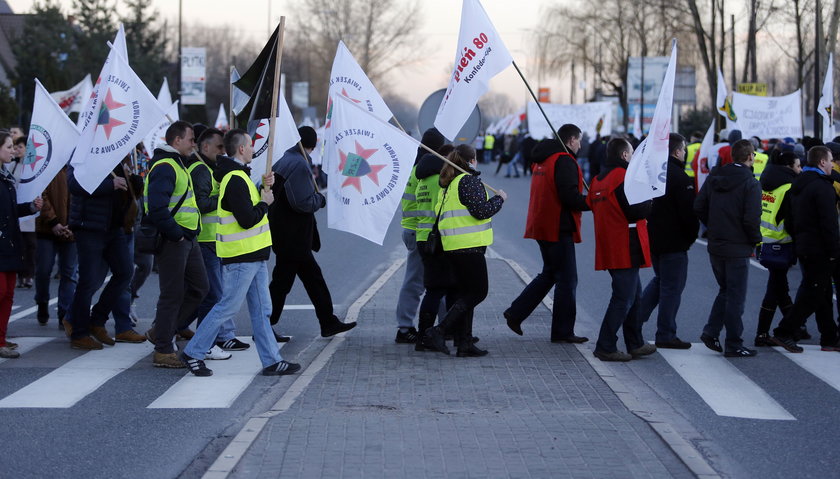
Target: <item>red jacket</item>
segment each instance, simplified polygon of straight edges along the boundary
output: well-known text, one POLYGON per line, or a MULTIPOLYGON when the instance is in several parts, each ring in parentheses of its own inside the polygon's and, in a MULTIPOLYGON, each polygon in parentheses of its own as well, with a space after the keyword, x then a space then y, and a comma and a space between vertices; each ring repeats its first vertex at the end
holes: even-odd
POLYGON ((630 253, 631 229, 635 229, 640 243, 644 260, 640 267, 650 267, 650 255, 646 220, 642 219, 635 223, 635 227, 629 223, 619 203, 615 193, 618 188, 622 187, 626 170, 622 168, 615 168, 604 177, 593 179, 587 200, 593 212, 596 244, 595 270, 624 269, 633 267, 630 253))
MULTIPOLYGON (((559 220, 563 209, 559 198, 555 181, 555 167, 558 159, 563 155, 571 157, 571 155, 561 152, 551 156, 543 162, 535 163, 532 168, 532 176, 530 192, 530 199, 525 233, 524 237, 537 240, 552 241, 559 241, 559 220)), ((575 243, 581 243, 580 227, 581 223, 581 211, 570 211, 576 225, 573 237, 575 243)), ((584 182, 581 169, 575 160, 578 176, 578 191, 582 194, 584 182)))

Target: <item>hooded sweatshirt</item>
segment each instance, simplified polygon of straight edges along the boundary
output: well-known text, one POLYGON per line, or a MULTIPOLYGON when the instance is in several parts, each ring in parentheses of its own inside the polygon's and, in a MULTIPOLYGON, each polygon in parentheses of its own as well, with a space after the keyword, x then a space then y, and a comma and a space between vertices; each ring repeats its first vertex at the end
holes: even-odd
POLYGON ((760 227, 761 205, 761 187, 749 167, 737 162, 714 169, 702 187, 694 204, 694 210, 700 220, 707 226, 708 252, 717 256, 733 258, 746 258, 752 255, 755 247, 761 240, 760 227))

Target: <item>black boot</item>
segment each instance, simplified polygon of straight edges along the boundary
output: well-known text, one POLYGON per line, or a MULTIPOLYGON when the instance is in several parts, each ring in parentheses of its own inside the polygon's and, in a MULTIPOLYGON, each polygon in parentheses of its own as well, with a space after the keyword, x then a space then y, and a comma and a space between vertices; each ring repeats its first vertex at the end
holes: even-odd
POLYGON ((49 317, 48 307, 48 303, 44 302, 37 302, 37 319, 40 325, 46 325, 48 321, 49 317))
POLYGON ((456 357, 479 357, 484 356, 488 354, 488 350, 483 350, 476 347, 474 342, 470 339, 465 339, 459 342, 456 357))
POLYGON ((423 337, 422 344, 426 348, 441 352, 447 355, 451 354, 446 344, 446 332, 454 327, 461 321, 461 317, 467 312, 467 308, 459 301, 454 304, 447 313, 446 317, 440 321, 437 326, 427 329, 423 337))
POLYGON ((437 314, 433 312, 426 312, 420 311, 418 319, 418 340, 415 346, 415 351, 424 351, 431 350, 423 344, 423 338, 425 333, 429 328, 433 327, 437 314))

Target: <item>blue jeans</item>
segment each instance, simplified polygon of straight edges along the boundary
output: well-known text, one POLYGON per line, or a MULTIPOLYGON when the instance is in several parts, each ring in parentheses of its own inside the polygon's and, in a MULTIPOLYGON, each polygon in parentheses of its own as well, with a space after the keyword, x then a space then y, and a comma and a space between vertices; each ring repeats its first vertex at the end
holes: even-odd
POLYGON ((220 301, 214 305, 197 328, 195 335, 184 348, 185 354, 192 358, 203 359, 213 345, 220 327, 225 322, 232 319, 240 309, 243 301, 247 298, 255 343, 263 368, 275 364, 282 360, 269 320, 272 307, 268 285, 268 276, 267 261, 236 263, 222 265, 222 273, 226 281, 220 301))
POLYGON ((515 320, 522 321, 530 315, 548 293, 554 287, 551 335, 551 339, 556 340, 568 337, 573 335, 576 318, 576 289, 578 280, 577 276, 574 240, 571 235, 565 235, 561 234, 558 242, 537 241, 543 261, 543 269, 526 287, 510 306, 509 313, 515 320))
POLYGON ((643 324, 648 320, 654 308, 658 307, 657 327, 655 341, 664 342, 676 339, 676 318, 681 302, 681 295, 686 284, 688 259, 687 252, 673 252, 675 253, 652 254, 652 264, 655 276, 645 288, 642 294, 639 316, 643 324))
MULTIPOLYGON (((205 266, 209 288, 207 295, 199 306, 194 317, 188 318, 185 323, 179 326, 179 330, 187 328, 194 319, 200 324, 212 308, 222 298, 223 284, 223 279, 221 259, 217 256, 214 243, 204 242, 198 242, 199 246, 205 266)), ((226 341, 235 338, 235 324, 232 316, 229 320, 222 323, 216 341, 226 341)))
POLYGON ((112 273, 112 277, 101 293, 98 304, 102 311, 111 311, 118 302, 123 292, 127 290, 131 277, 132 263, 128 251, 128 236, 120 229, 104 232, 80 230, 74 232, 78 252, 79 278, 71 309, 71 317, 73 329, 72 339, 80 339, 89 335, 91 326, 103 326, 107 317, 97 316, 96 322, 91 319, 91 305, 92 297, 102 284, 108 268, 112 273))
POLYGON ((595 349, 609 354, 617 351, 617 334, 620 327, 623 331, 624 339, 628 352, 641 347, 644 343, 641 330, 642 324, 638 312, 641 294, 641 290, 639 274, 639 268, 629 268, 625 269, 614 269, 608 270, 612 278, 612 293, 609 304, 604 316, 595 349))
MULTIPOLYGON (((115 334, 119 334, 133 329, 132 327, 130 315, 131 295, 130 280, 123 291, 111 305, 111 310, 107 309, 109 301, 103 299, 103 295, 100 295, 99 301, 92 307, 91 314, 93 324, 105 324, 109 313, 113 315, 115 324, 115 334)), ((133 275, 134 238, 134 234, 126 234, 127 242, 127 252, 129 265, 129 270, 133 275)), ((103 282, 108 270, 106 266, 101 273, 103 282)))
POLYGON ((703 333, 712 337, 718 337, 723 327, 726 327, 725 351, 732 351, 743 346, 742 334, 743 330, 742 315, 744 311, 749 265, 749 258, 730 258, 709 254, 713 272, 719 286, 719 291, 714 301, 707 323, 703 329, 703 333))
POLYGON ((398 327, 403 328, 410 328, 414 326, 414 319, 417 314, 420 301, 424 291, 423 276, 424 272, 422 260, 417 248, 416 237, 416 231, 414 230, 403 228, 402 238, 408 252, 405 268, 405 274, 402 286, 399 294, 396 312, 398 327))
POLYGON ((50 275, 53 267, 56 254, 58 255, 58 267, 60 278, 58 292, 58 309, 66 313, 70 310, 77 282, 77 254, 75 242, 60 241, 44 238, 37 238, 35 285, 36 289, 35 296, 36 303, 48 303, 50 298, 50 275))

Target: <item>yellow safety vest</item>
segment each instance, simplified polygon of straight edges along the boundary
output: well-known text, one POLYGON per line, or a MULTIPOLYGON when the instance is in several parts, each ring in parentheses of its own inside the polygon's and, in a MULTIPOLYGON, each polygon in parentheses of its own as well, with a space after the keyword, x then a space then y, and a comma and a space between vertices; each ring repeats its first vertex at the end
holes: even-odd
POLYGON ((465 205, 460 200, 458 192, 459 182, 466 174, 462 173, 453 180, 447 189, 440 189, 436 214, 440 214, 439 228, 441 235, 441 240, 444 251, 450 251, 474 247, 487 246, 493 244, 493 235, 491 219, 479 220, 472 216, 465 205))
POLYGON ((417 212, 416 237, 417 241, 426 241, 436 219, 436 215, 437 205, 441 188, 439 184, 439 174, 435 174, 423 179, 419 180, 415 191, 416 199, 416 214, 417 212))
POLYGON ((147 214, 149 210, 148 201, 148 191, 149 181, 152 171, 160 165, 163 164, 169 165, 174 171, 176 176, 175 187, 169 198, 168 208, 170 212, 176 207, 182 196, 186 195, 183 202, 176 212, 173 218, 179 225, 190 230, 198 230, 200 227, 200 214, 195 200, 194 193, 190 176, 180 163, 171 158, 165 158, 157 161, 149 171, 144 180, 144 210, 147 214))
POLYGON ((771 191, 762 191, 762 212, 760 222, 760 229, 763 243, 773 244, 786 243, 792 243, 792 238, 785 229, 784 220, 778 223, 776 222, 776 218, 786 193, 791 188, 791 184, 787 183, 771 191))
POLYGON ((241 177, 249 186, 250 197, 252 205, 256 205, 261 199, 253 182, 242 170, 235 170, 225 175, 221 183, 217 210, 219 221, 216 232, 216 252, 218 257, 227 258, 239 256, 260 250, 272 244, 267 214, 255 225, 247 229, 242 228, 236 220, 232 212, 225 210, 222 206, 222 200, 225 194, 227 186, 233 177, 241 177))
POLYGON ((416 199, 414 191, 417 185, 416 166, 413 166, 412 170, 401 200, 401 207, 402 213, 401 226, 406 229, 416 230, 417 219, 416 218, 416 199))
POLYGON ((702 143, 692 143, 686 146, 686 157, 684 170, 689 177, 694 178, 696 173, 692 167, 692 163, 702 143))
POLYGON ((769 158, 767 154, 758 152, 755 152, 754 157, 753 169, 754 177, 758 180, 766 167, 768 163, 769 158))
POLYGON ((492 150, 494 146, 495 141, 495 137, 492 135, 486 135, 484 139, 484 150, 492 150))
MULTIPOLYGON (((216 225, 219 224, 219 213, 214 209, 213 211, 201 215, 201 233, 198 234, 198 243, 211 243, 216 241, 216 225)), ((202 160, 200 159, 192 163, 187 169, 187 173, 189 173, 191 179, 193 171, 200 166, 207 168, 207 172, 210 173, 210 178, 211 186, 210 196, 218 196, 219 192, 219 182, 213 176, 213 170, 202 160)))

